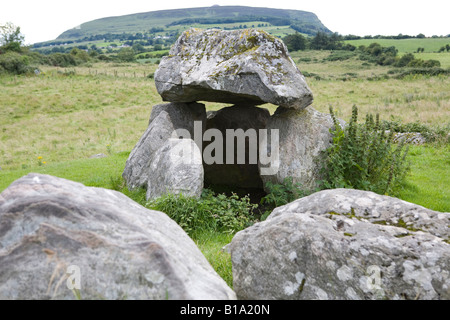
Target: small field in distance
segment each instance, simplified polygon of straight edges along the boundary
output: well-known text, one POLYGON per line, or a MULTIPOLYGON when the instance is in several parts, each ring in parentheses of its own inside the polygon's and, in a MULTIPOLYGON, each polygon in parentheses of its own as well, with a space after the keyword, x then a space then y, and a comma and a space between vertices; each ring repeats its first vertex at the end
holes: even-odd
POLYGON ((374 42, 378 43, 382 46, 387 47, 391 46, 395 46, 398 50, 400 54, 405 53, 412 53, 416 52, 419 47, 425 49, 424 52, 427 53, 438 52, 440 48, 450 43, 450 38, 412 38, 408 39, 370 39, 348 40, 344 41, 357 47, 361 45, 367 46, 374 42))

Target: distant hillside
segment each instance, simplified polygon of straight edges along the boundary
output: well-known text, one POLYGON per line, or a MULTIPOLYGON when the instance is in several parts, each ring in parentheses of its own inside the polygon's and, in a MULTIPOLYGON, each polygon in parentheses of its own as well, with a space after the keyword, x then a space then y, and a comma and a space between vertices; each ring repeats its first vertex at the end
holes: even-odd
POLYGON ((181 32, 190 27, 205 27, 209 28, 218 27, 225 29, 233 29, 244 26, 249 27, 262 27, 272 33, 283 29, 287 33, 298 31, 305 34, 314 35, 319 31, 331 33, 322 23, 314 13, 303 11, 240 6, 213 6, 207 7, 156 11, 113 17, 108 17, 87 22, 74 29, 70 29, 61 34, 56 40, 73 40, 100 35, 130 33, 128 34, 164 33, 170 34, 181 32))

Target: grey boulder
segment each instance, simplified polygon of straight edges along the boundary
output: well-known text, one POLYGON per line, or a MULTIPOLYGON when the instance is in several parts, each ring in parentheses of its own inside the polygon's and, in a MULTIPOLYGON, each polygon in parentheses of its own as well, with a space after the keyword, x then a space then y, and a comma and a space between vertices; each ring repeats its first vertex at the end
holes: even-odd
POLYGON ((268 103, 291 108, 302 109, 311 104, 313 99, 312 94, 303 76, 289 55, 286 47, 282 41, 262 31, 253 29, 228 31, 213 29, 204 31, 199 29, 189 29, 182 34, 171 49, 168 56, 164 57, 155 73, 155 83, 158 92, 165 101, 180 102, 207 101, 237 104, 242 102, 255 105, 268 103))
POLYGON ((236 234, 228 248, 231 253, 233 269, 233 287, 239 299, 268 299, 325 300, 401 299, 450 300, 450 247, 448 235, 448 226, 450 222, 450 213, 437 212, 393 198, 368 192, 344 189, 322 191, 275 209, 267 219, 236 234))
POLYGON ((202 158, 200 150, 193 140, 189 139, 168 139, 164 145, 157 151, 151 161, 148 173, 147 189, 146 196, 146 200, 157 198, 167 193, 174 194, 182 194, 185 196, 200 197, 202 193, 203 187, 204 174, 202 162, 202 158))
POLYGON ((151 113, 148 127, 140 139, 131 152, 126 162, 124 170, 122 175, 127 184, 128 188, 133 189, 140 187, 147 187, 152 160, 157 154, 157 150, 163 146, 169 138, 177 138, 181 130, 185 131, 185 137, 189 132, 189 136, 193 138, 195 133, 194 131, 195 121, 201 121, 197 135, 202 137, 203 127, 206 122, 206 112, 204 104, 194 103, 169 103, 154 106, 151 113))
POLYGON ((0 299, 140 299, 235 299, 235 294, 215 272, 195 244, 181 228, 164 213, 146 209, 122 194, 111 190, 89 187, 68 180, 40 174, 29 174, 13 183, 0 194, 0 299))

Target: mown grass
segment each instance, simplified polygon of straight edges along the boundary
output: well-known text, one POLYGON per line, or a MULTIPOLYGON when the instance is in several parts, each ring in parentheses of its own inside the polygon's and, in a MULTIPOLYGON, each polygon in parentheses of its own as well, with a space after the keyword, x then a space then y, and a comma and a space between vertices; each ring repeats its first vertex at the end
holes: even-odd
POLYGON ((411 170, 408 176, 406 184, 398 190, 396 196, 406 201, 418 204, 430 209, 443 212, 450 212, 450 146, 448 145, 438 147, 434 146, 411 146, 408 158, 411 164, 411 170))
POLYGON ((7 188, 12 182, 27 174, 32 172, 36 173, 47 174, 82 183, 87 186, 100 187, 111 189, 114 187, 114 180, 121 176, 127 158, 130 152, 119 152, 103 158, 82 159, 70 160, 53 163, 48 163, 39 165, 37 158, 34 165, 24 169, 6 170, 0 170, 0 192, 7 188))

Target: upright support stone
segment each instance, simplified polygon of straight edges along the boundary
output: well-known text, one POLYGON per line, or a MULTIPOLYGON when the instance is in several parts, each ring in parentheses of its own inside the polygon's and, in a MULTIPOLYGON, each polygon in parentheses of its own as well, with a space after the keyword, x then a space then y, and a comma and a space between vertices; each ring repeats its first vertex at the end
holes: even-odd
POLYGON ((149 176, 150 165, 158 150, 171 138, 178 138, 177 131, 181 129, 186 130, 194 138, 194 122, 206 123, 206 112, 204 104, 194 103, 170 103, 158 105, 153 107, 150 118, 148 127, 132 151, 126 163, 124 171, 122 175, 130 189, 134 189, 140 187, 147 187, 149 176))
MULTIPOLYGON (((330 130, 334 125, 330 115, 320 113, 310 106, 302 110, 298 110, 282 108, 278 108, 274 115, 268 121, 267 128, 269 135, 272 130, 278 130, 279 136, 278 145, 271 145, 271 139, 268 138, 267 153, 275 151, 275 148, 279 153, 279 167, 273 170, 275 174, 261 175, 264 185, 269 181, 276 184, 282 184, 285 178, 292 177, 294 183, 300 183, 303 189, 308 190, 314 190, 317 186, 317 181, 320 180, 320 165, 318 161, 322 151, 329 147, 332 140, 332 136, 330 130)), ((260 163, 259 168, 265 168, 260 163)))
POLYGON ((200 150, 194 141, 190 139, 168 139, 164 145, 158 149, 150 164, 148 172, 147 189, 146 198, 147 200, 159 197, 167 193, 176 194, 181 194, 188 196, 200 197, 203 189, 204 177, 201 154, 200 150))

